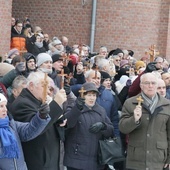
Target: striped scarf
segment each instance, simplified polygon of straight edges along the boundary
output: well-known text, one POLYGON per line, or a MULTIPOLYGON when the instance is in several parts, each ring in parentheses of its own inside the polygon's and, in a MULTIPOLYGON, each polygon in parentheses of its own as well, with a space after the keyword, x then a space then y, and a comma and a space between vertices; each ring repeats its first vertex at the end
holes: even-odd
POLYGON ((142 91, 141 93, 142 97, 144 100, 144 104, 149 107, 149 109, 152 115, 154 113, 156 106, 158 102, 158 96, 157 93, 154 97, 153 96, 151 100, 149 97, 147 97, 142 91))

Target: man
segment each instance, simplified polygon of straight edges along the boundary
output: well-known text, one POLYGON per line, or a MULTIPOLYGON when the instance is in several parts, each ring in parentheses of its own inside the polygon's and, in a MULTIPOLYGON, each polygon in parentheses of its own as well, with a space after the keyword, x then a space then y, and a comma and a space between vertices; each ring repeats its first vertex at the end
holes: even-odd
POLYGON ((135 170, 142 170, 146 169, 151 170, 160 170, 169 166, 170 164, 170 114, 169 109, 170 111, 170 102, 166 99, 158 94, 157 95, 157 90, 158 84, 157 77, 152 73, 146 73, 141 76, 140 81, 141 93, 134 97, 130 98, 126 100, 122 110, 122 115, 119 124, 119 128, 122 133, 129 135, 126 164, 127 168, 135 170), (138 103, 137 98, 140 96, 142 96, 143 101, 141 105, 138 103))
POLYGON ((16 21, 15 25, 11 31, 11 49, 16 48, 20 51, 25 51, 26 49, 26 39, 22 31, 23 29, 23 25, 22 21, 18 21, 20 20, 16 21))
POLYGON ((170 99, 170 73, 168 72, 163 72, 161 75, 162 79, 165 83, 166 87, 166 98, 169 99, 170 99))
POLYGON ((69 41, 67 37, 66 36, 62 36, 61 40, 62 44, 64 47, 66 53, 69 54, 72 50, 70 46, 68 44, 69 41))
MULTIPOLYGON (((50 111, 49 115, 51 116, 51 120, 50 122, 42 134, 33 140, 32 140, 28 142, 22 143, 25 159, 27 165, 29 170, 48 170, 59 170, 59 163, 60 145, 60 141, 58 132, 56 127, 60 125, 56 123, 59 118, 63 114, 62 105, 66 100, 66 96, 65 91, 61 88, 56 94, 53 100, 49 105, 50 107, 50 111)), ((12 113, 14 117, 15 120, 23 122, 29 122, 34 115, 35 115, 39 108, 42 104, 44 97, 43 92, 44 94, 45 89, 43 85, 45 83, 44 80, 44 73, 42 72, 31 72, 27 79, 28 81, 27 86, 28 87, 22 90, 22 91, 15 101, 13 102, 12 107, 12 113)), ((46 111, 46 106, 44 109, 44 114, 46 111)), ((49 93, 49 89, 47 89, 47 93, 49 93)), ((47 77, 47 81, 48 83, 48 79, 47 77)))
POLYGON ((158 93, 163 97, 167 98, 166 95, 166 87, 165 82, 161 79, 159 77, 158 82, 157 93, 158 93))

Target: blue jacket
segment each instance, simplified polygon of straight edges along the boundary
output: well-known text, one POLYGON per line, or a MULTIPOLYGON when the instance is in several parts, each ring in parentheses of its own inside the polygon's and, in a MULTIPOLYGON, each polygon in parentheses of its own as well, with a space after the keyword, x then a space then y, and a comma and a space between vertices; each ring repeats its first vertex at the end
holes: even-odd
POLYGON ((97 103, 104 108, 107 114, 107 115, 110 119, 113 124, 114 128, 114 135, 117 137, 121 136, 120 135, 119 129, 118 126, 119 122, 119 118, 117 104, 115 97, 111 92, 109 89, 105 89, 105 88, 106 87, 102 86, 98 89, 99 91, 99 95, 97 99, 97 103))
MULTIPOLYGON (((19 152, 20 154, 18 159, 12 159, 8 158, 0 159, 0 169, 5 170, 27 170, 27 167, 25 162, 21 144, 21 141, 24 142, 31 140, 39 135, 44 129, 49 122, 51 118, 46 119, 40 119, 38 114, 36 114, 32 119, 30 123, 24 123, 16 121, 13 119, 10 120, 10 129, 11 131, 14 135, 17 141, 19 148, 19 152)), ((2 152, 2 145, 0 140, 0 155, 2 152)))

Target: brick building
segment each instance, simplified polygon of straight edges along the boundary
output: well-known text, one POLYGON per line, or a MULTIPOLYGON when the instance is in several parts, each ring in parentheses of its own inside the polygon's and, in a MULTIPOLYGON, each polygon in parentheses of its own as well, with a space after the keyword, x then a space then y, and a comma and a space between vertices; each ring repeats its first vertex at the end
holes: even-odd
POLYGON ((1 44, 0 49, 0 54, 4 54, 9 48, 10 28, 11 6, 12 8, 12 16, 22 19, 27 15, 28 15, 33 26, 38 25, 43 29, 44 33, 49 33, 50 37, 57 36, 59 37, 63 35, 68 36, 70 45, 81 42, 90 45, 92 12, 94 2, 96 2, 96 24, 92 30, 94 31, 94 51, 98 51, 100 46, 107 46, 110 51, 118 47, 124 49, 132 49, 135 53, 135 57, 139 58, 143 56, 146 49, 147 49, 153 44, 155 44, 160 53, 170 59, 170 49, 168 48, 170 44, 170 0, 98 0, 35 0, 12 0, 0 0, 1 5, 0 8, 1 21, 0 19, 1 27, 0 38, 4 40, 1 44))

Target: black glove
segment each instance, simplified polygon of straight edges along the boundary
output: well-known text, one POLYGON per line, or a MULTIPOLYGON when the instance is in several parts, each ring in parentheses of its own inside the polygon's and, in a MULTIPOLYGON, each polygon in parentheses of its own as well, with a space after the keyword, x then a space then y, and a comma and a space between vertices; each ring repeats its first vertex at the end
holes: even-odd
POLYGON ((19 74, 25 72, 26 69, 25 62, 21 62, 16 66, 16 70, 19 74))
POLYGON ((50 108, 48 104, 46 103, 45 103, 41 105, 39 109, 40 118, 44 119, 48 118, 48 115, 50 111, 50 108))
POLYGON ((154 71, 156 71, 157 70, 156 65, 157 62, 151 62, 149 63, 148 63, 144 72, 147 73, 154 71))
POLYGON ((80 97, 78 97, 76 101, 76 105, 79 110, 83 110, 84 105, 85 103, 85 99, 80 97))
POLYGON ((71 91, 70 85, 66 84, 64 85, 64 89, 66 93, 66 95, 69 95, 71 91))
POLYGON ((97 133, 102 130, 105 130, 106 129, 106 125, 105 124, 101 122, 98 122, 90 126, 89 131, 92 133, 97 133))

